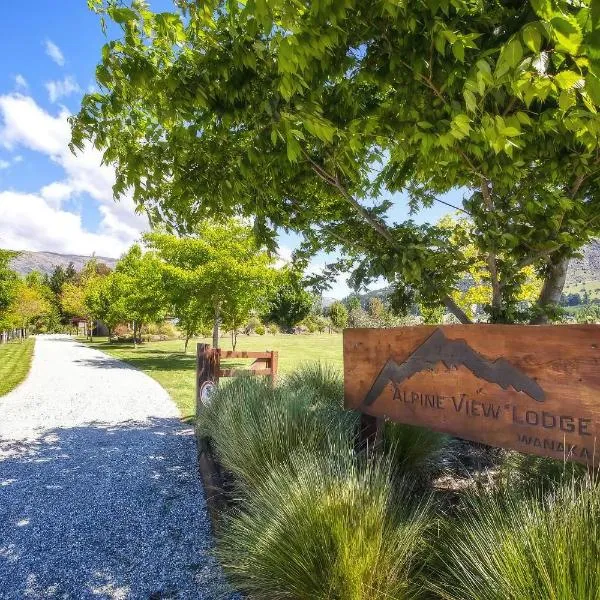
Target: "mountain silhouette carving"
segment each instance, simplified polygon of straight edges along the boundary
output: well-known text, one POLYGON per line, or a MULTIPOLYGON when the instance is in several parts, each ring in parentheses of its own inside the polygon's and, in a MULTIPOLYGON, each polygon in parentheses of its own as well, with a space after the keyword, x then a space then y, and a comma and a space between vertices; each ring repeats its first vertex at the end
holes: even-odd
POLYGON ((538 402, 543 402, 545 398, 545 393, 538 383, 516 368, 503 358, 492 361, 483 357, 471 348, 465 340, 448 340, 441 329, 437 329, 428 339, 411 354, 407 360, 400 364, 390 358, 384 366, 364 400, 362 405, 371 406, 383 391, 390 381, 398 384, 419 372, 426 370, 433 370, 438 362, 442 362, 449 369, 463 365, 479 378, 498 385, 504 389, 512 387, 517 391, 522 391, 538 402))

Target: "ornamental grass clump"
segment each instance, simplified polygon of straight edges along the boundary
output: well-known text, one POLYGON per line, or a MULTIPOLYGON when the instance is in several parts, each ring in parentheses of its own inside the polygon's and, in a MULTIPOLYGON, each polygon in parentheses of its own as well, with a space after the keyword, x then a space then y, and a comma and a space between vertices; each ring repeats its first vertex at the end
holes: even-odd
POLYGON ((600 487, 597 481, 587 479, 565 481, 553 491, 525 497, 513 494, 506 489, 500 493, 482 493, 468 500, 463 518, 449 527, 438 539, 437 564, 429 578, 429 586, 438 597, 449 600, 600 600, 600 487))
POLYGON ((358 461, 348 454, 312 454, 300 450, 288 464, 274 467, 252 491, 246 501, 227 521, 217 543, 217 553, 233 584, 252 600, 379 600, 415 598, 419 596, 418 574, 422 561, 429 504, 427 499, 416 506, 408 488, 401 494, 393 488, 389 465, 381 461, 358 461))
POLYGON ((200 433, 212 439, 216 453, 222 465, 246 486, 254 486, 264 478, 271 468, 288 463, 292 454, 300 448, 315 453, 349 453, 355 430, 357 417, 351 413, 323 405, 317 394, 304 387, 295 389, 290 386, 273 387, 269 381, 255 377, 238 377, 220 386, 213 396, 210 405, 199 417, 198 424, 200 433))
POLYGON ((383 439, 386 452, 393 458, 392 465, 395 474, 403 476, 411 474, 418 474, 421 481, 425 482, 434 474, 442 470, 452 452, 452 437, 426 428, 405 424, 395 423, 388 421, 384 425, 383 439))

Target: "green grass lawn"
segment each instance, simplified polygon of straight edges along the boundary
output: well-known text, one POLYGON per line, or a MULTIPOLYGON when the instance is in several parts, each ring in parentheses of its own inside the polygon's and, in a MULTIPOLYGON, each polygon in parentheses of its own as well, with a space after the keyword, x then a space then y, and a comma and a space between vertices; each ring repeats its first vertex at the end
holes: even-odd
POLYGON ((22 342, 14 342, 0 345, 0 396, 3 396, 12 390, 24 380, 30 370, 35 342, 35 338, 30 338, 22 342))
MULTIPOLYGON (((177 405, 185 421, 193 419, 195 408, 195 364, 196 342, 200 341, 210 343, 209 339, 190 341, 187 355, 183 353, 183 341, 148 342, 134 348, 132 344, 109 344, 106 339, 95 339, 92 346, 129 363, 152 377, 165 388, 177 405)), ((305 362, 321 361, 333 364, 342 368, 342 334, 281 335, 250 336, 240 335, 236 350, 250 350, 254 351, 275 350, 279 352, 279 374, 287 374, 305 362)), ((221 364, 227 367, 249 365, 251 361, 225 361, 221 364)), ((223 337, 220 344, 224 350, 232 350, 230 337, 223 337)))

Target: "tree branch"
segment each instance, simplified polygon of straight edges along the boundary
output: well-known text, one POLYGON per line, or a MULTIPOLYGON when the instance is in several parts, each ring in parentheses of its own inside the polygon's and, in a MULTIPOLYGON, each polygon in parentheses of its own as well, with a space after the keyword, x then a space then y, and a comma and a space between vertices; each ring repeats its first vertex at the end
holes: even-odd
MULTIPOLYGON (((494 249, 489 249, 486 260, 491 279, 492 291, 492 306, 496 315, 500 310, 502 306, 501 286, 499 280, 497 265, 497 258, 494 249)), ((493 203, 490 192, 488 180, 484 180, 481 185, 481 189, 486 207, 491 216, 493 213, 493 203)))

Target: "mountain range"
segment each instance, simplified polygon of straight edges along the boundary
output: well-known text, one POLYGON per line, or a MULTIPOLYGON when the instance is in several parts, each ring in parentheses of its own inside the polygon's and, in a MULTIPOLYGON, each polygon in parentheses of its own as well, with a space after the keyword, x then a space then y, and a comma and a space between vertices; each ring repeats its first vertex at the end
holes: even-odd
MULTIPOLYGON (((81 255, 62 254, 50 252, 41 252, 21 251, 10 263, 11 268, 22 276, 24 276, 34 271, 50 275, 56 267, 61 266, 66 269, 70 263, 73 263, 76 271, 81 271, 85 265, 92 257, 81 255)), ((95 258, 100 262, 105 264, 112 269, 116 265, 117 259, 97 256, 95 258)))

